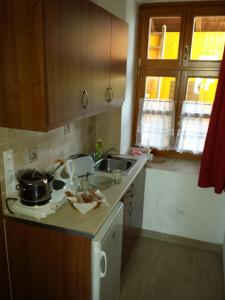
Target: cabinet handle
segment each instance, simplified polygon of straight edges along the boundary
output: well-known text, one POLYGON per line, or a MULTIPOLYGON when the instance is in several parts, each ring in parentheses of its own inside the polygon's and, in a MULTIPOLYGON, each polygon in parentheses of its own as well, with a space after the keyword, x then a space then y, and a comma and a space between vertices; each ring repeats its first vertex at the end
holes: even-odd
POLYGON ((105 267, 103 272, 100 268, 100 278, 104 278, 107 272, 107 257, 105 252, 104 251, 100 251, 100 258, 99 263, 101 263, 101 259, 104 258, 104 265, 105 267))
POLYGON ((111 86, 109 87, 110 91, 110 103, 112 101, 114 96, 112 87, 111 86))
POLYGON ((131 217, 133 213, 133 205, 132 201, 133 200, 129 201, 129 204, 128 213, 131 217))
POLYGON ((82 103, 83 109, 86 109, 88 105, 88 94, 86 89, 83 90, 82 99, 82 103))
POLYGON ((105 93, 106 102, 108 103, 111 102, 110 99, 110 87, 107 87, 105 93))
POLYGON ((136 192, 136 187, 134 183, 132 183, 131 188, 131 192, 133 198, 136 192))
POLYGON ((189 52, 189 46, 186 45, 184 51, 185 52, 184 55, 184 59, 187 60, 188 60, 189 52))
POLYGON ((132 196, 132 194, 131 190, 128 190, 124 196, 125 198, 129 200, 132 196))

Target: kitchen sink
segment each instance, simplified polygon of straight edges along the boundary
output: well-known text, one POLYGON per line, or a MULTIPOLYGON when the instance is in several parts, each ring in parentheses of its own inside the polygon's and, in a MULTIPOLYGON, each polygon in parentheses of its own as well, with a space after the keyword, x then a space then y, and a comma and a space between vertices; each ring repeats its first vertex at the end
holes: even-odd
POLYGON ((98 171, 106 172, 111 173, 113 170, 118 169, 122 171, 124 175, 125 174, 128 174, 136 163, 136 160, 118 157, 113 157, 109 156, 111 157, 105 157, 96 162, 95 166, 95 170, 98 171))

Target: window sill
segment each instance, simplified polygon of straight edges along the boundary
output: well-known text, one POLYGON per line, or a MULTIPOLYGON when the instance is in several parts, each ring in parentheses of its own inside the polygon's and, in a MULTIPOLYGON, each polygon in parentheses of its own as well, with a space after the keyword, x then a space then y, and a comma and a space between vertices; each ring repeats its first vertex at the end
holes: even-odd
POLYGON ((159 156, 154 156, 153 161, 148 162, 147 164, 147 168, 154 169, 169 171, 171 171, 179 173, 190 174, 194 174, 199 175, 200 162, 201 161, 176 158, 171 158, 159 156))

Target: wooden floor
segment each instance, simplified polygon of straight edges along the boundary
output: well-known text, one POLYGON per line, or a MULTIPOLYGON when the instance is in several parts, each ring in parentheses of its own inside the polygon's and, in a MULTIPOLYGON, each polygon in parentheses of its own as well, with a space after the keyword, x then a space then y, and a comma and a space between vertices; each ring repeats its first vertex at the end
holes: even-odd
POLYGON ((218 253, 194 248, 175 244, 147 238, 140 238, 133 252, 122 283, 121 295, 120 300, 220 300, 224 299, 223 294, 222 256, 218 253))

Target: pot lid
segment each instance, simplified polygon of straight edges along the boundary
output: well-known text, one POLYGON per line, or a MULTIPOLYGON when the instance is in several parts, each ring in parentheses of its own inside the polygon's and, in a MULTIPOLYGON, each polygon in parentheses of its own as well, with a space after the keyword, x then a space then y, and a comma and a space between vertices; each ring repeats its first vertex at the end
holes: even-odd
POLYGON ((45 174, 41 172, 36 170, 37 169, 21 169, 23 170, 19 170, 16 174, 17 181, 23 184, 37 184, 42 182, 47 183, 47 178, 45 174))

